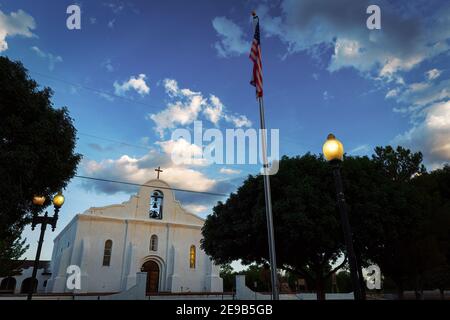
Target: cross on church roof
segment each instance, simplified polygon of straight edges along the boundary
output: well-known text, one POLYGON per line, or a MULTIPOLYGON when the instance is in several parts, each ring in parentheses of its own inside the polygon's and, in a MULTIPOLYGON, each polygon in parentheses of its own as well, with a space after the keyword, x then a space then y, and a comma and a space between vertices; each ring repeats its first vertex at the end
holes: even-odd
POLYGON ((160 173, 164 171, 160 169, 160 167, 159 165, 157 169, 154 170, 157 172, 157 179, 159 179, 160 173))

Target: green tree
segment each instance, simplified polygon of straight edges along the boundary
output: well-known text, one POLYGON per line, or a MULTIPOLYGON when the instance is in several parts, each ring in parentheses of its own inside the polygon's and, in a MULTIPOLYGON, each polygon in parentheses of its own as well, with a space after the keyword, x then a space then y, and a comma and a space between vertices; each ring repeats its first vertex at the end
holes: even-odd
MULTIPOLYGON (((400 147, 388 147, 377 147, 372 157, 346 157, 342 165, 342 175, 357 257, 363 267, 375 263, 380 267, 383 275, 395 283, 400 299, 405 288, 414 288, 419 294, 427 283, 436 283, 431 274, 437 279, 445 279, 450 253, 449 247, 450 181, 449 167, 427 174, 422 163, 422 155, 400 147)), ((344 264, 336 266, 337 259, 345 250, 342 241, 343 236, 336 205, 334 185, 329 165, 320 157, 308 154, 301 157, 282 157, 279 173, 271 178, 274 221, 278 267, 303 277, 307 282, 309 288, 315 288, 319 299, 324 299, 324 287, 328 282, 329 275, 344 264)), ((240 188, 224 203, 218 203, 204 224, 202 248, 217 261, 224 262, 241 259, 245 265, 254 262, 260 264, 268 262, 267 242, 265 218, 263 184, 260 176, 249 176, 240 188)))
POLYGON ((77 166, 81 158, 79 154, 74 153, 76 138, 76 131, 66 108, 55 109, 51 101, 52 93, 51 89, 46 87, 41 89, 35 81, 29 78, 27 71, 20 62, 14 62, 5 57, 0 57, 0 177, 0 194, 2 194, 2 203, 0 207, 0 235, 1 243, 0 258, 1 274, 7 274, 12 272, 9 260, 18 258, 23 252, 23 241, 18 240, 24 227, 30 220, 31 213, 43 209, 33 207, 31 200, 35 194, 45 195, 49 204, 51 195, 65 187, 76 171, 77 166))
MULTIPOLYGON (((315 287, 319 299, 324 299, 325 280, 333 273, 332 266, 341 254, 343 246, 343 236, 336 204, 333 179, 329 166, 322 157, 307 154, 301 157, 282 157, 277 175, 271 177, 274 222, 277 256, 277 264, 280 268, 297 274, 305 279, 311 287, 315 287)), ((203 235, 202 248, 218 263, 228 263, 234 260, 242 259, 243 264, 268 264, 268 254, 263 185, 262 176, 249 176, 237 192, 232 194, 225 203, 219 202, 207 219, 202 230, 203 235)))
POLYGON ((336 280, 337 288, 339 293, 347 293, 352 291, 352 285, 350 273, 347 271, 341 271, 336 274, 336 280))
POLYGON ((8 234, 6 238, 0 238, 0 276, 3 277, 13 276, 17 274, 22 263, 19 259, 25 253, 29 246, 30 245, 25 245, 25 239, 20 239, 20 233, 17 232, 17 229, 12 228, 15 232, 8 234))
POLYGON ((422 201, 417 196, 417 191, 412 182, 413 177, 426 173, 422 161, 422 156, 421 152, 415 153, 401 147, 394 148, 388 146, 375 148, 375 154, 370 158, 346 158, 344 162, 343 176, 345 180, 346 194, 350 211, 350 217, 356 246, 361 255, 362 266, 373 263, 379 264, 382 272, 395 282, 400 297, 413 276, 414 268, 418 265, 417 260, 425 261, 424 257, 418 258, 416 248, 420 227, 423 223, 422 201))
POLYGON ((268 265, 259 265, 253 264, 249 266, 244 270, 239 273, 243 274, 247 277, 245 278, 247 287, 255 291, 262 292, 267 292, 271 290, 270 279, 270 270, 268 265), (256 288, 255 286, 256 283, 256 288))
POLYGON ((224 264, 220 266, 220 276, 223 280, 223 288, 224 292, 230 292, 235 291, 235 276, 236 274, 230 264, 224 264))
POLYGON ((415 251, 415 257, 421 258, 416 261, 416 283, 420 285, 417 291, 421 291, 423 287, 430 289, 439 289, 441 293, 442 298, 444 298, 444 290, 450 289, 450 168, 448 165, 443 168, 416 177, 412 180, 418 190, 417 197, 421 199, 422 205, 422 211, 424 214, 419 236, 418 246, 415 251))

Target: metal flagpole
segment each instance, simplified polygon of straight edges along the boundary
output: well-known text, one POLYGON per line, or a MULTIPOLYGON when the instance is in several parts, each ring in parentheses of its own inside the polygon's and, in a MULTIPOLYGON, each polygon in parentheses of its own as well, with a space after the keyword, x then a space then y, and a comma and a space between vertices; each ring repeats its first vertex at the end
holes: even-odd
POLYGON ((263 160, 263 175, 265 198, 266 219, 268 236, 269 254, 269 258, 271 273, 272 295, 272 300, 279 300, 277 274, 276 258, 274 234, 272 209, 270 183, 269 166, 267 155, 267 149, 266 132, 264 110, 264 104, 262 95, 262 91, 258 93, 258 90, 262 90, 262 76, 260 73, 261 63, 259 25, 259 18, 253 10, 252 15, 255 28, 255 33, 251 51, 250 57, 254 64, 253 76, 251 84, 254 85, 257 90, 257 99, 259 103, 260 122, 261 132, 261 144, 263 160), (259 68, 256 72, 260 74, 255 74, 255 68, 259 68), (257 47, 254 49, 255 41, 256 40, 257 47), (257 53, 252 51, 257 50, 257 53), (255 53, 258 56, 255 58, 255 53))
POLYGON ((270 184, 269 167, 267 156, 266 133, 264 111, 264 106, 263 97, 258 97, 260 117, 261 134, 262 144, 261 142, 262 148, 263 161, 264 175, 263 173, 265 196, 266 218, 268 235, 269 255, 271 270, 272 296, 272 300, 279 300, 278 288, 277 273, 276 257, 272 211, 271 194, 270 184))

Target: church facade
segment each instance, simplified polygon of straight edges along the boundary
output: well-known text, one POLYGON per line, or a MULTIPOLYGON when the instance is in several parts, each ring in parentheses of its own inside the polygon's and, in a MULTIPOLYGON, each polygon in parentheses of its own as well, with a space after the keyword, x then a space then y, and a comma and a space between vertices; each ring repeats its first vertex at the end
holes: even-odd
POLYGON ((219 275, 219 268, 213 262, 200 248, 201 232, 204 220, 194 214, 187 212, 175 198, 172 190, 167 183, 159 179, 149 181, 140 188, 139 192, 124 203, 105 207, 91 208, 81 214, 77 214, 55 239, 51 263, 52 276, 48 281, 47 292, 60 293, 74 291, 66 286, 68 277, 67 268, 72 265, 79 266, 81 285, 75 292, 83 293, 122 292, 136 285, 136 272, 147 272, 146 288, 148 293, 169 292, 175 293, 186 292, 223 292, 222 280, 219 275))

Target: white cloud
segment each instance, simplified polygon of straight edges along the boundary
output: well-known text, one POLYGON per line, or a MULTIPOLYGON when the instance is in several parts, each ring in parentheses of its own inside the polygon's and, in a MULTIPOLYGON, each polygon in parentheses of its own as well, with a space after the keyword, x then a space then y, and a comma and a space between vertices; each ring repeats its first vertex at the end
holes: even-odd
POLYGON ((220 173, 226 174, 229 175, 233 175, 241 173, 241 170, 237 170, 223 167, 223 168, 220 169, 220 173))
POLYGON ((145 78, 146 80, 146 75, 144 74, 139 74, 138 77, 131 76, 129 80, 124 82, 120 85, 116 80, 113 85, 115 90, 115 94, 123 96, 127 92, 131 90, 134 90, 142 96, 149 94, 150 90, 150 89, 146 83, 145 78))
POLYGON ((197 95, 201 95, 201 93, 199 92, 195 92, 191 90, 186 88, 180 89, 176 80, 172 79, 163 79, 163 84, 165 88, 166 93, 171 97, 191 97, 197 95))
POLYGON ((114 65, 113 67, 111 59, 107 58, 109 59, 105 59, 101 64, 101 67, 105 68, 108 72, 113 72, 114 70, 114 65))
MULTIPOLYGON (((91 160, 82 160, 81 169, 84 175, 96 178, 139 184, 143 184, 152 179, 156 178, 155 169, 160 166, 164 170, 161 174, 160 178, 168 183, 173 188, 210 193, 208 194, 175 191, 177 199, 190 211, 197 214, 207 213, 219 200, 223 201, 225 197, 219 194, 227 194, 237 187, 236 183, 240 183, 241 180, 233 182, 225 180, 218 180, 207 177, 204 173, 184 165, 175 165, 172 161, 168 153, 171 149, 170 144, 175 145, 173 141, 166 144, 160 144, 163 153, 156 149, 151 148, 148 153, 140 157, 132 156, 125 154, 115 159, 91 160)), ((135 193, 138 187, 127 184, 116 183, 92 180, 87 180, 81 185, 86 189, 108 194, 114 194, 120 192, 135 193)), ((185 144, 186 148, 190 148, 189 144, 185 144)))
POLYGON ((184 104, 178 101, 173 104, 169 104, 167 108, 160 112, 156 114, 151 114, 150 119, 154 121, 156 125, 156 130, 161 136, 164 134, 164 130, 174 128, 178 125, 187 125, 193 123, 197 118, 202 106, 205 102, 201 96, 194 96, 188 103, 184 104))
POLYGON ((430 87, 430 85, 429 83, 421 82, 419 83, 414 83, 410 84, 408 90, 410 90, 412 92, 422 91, 430 87))
POLYGON ((203 158, 203 152, 202 147, 191 143, 182 138, 175 140, 170 139, 166 141, 160 141, 155 143, 162 148, 164 153, 171 156, 171 159, 180 159, 180 163, 181 162, 186 165, 191 165, 204 166, 209 164, 208 160, 203 158))
POLYGON ((427 73, 427 82, 417 82, 396 88, 396 95, 389 95, 390 90, 386 96, 395 99, 400 106, 395 108, 394 111, 408 115, 411 119, 412 125, 411 129, 404 133, 399 135, 394 139, 394 143, 400 144, 417 151, 421 151, 424 155, 424 160, 428 167, 434 169, 440 166, 445 162, 450 162, 450 79, 443 80, 435 84, 432 77, 438 74, 435 72, 427 73))
POLYGON ((174 96, 178 95, 179 90, 177 81, 173 79, 165 79, 163 82, 166 92, 168 95, 173 97, 174 96))
POLYGON ((176 80, 172 79, 165 79, 163 82, 166 92, 173 101, 169 102, 166 109, 154 114, 149 114, 148 118, 155 122, 155 130, 163 137, 166 130, 175 128, 178 126, 186 126, 191 124, 202 115, 210 122, 217 126, 222 119, 238 127, 250 127, 253 123, 244 115, 229 114, 220 99, 216 96, 211 94, 208 98, 204 97, 202 93, 193 91, 187 88, 180 89, 176 80))
POLYGON ((345 67, 351 64, 359 69, 366 69, 364 58, 363 50, 359 41, 344 38, 342 39, 338 38, 335 43, 334 48, 334 53, 331 59, 329 67, 329 71, 335 71, 345 67))
POLYGON ((179 125, 188 125, 194 122, 198 118, 198 114, 200 113, 202 108, 206 103, 206 102, 201 93, 192 91, 188 89, 179 89, 177 81, 172 79, 164 79, 164 84, 166 92, 170 97, 178 100, 172 103, 169 103, 167 108, 158 113, 149 115, 149 118, 155 122, 155 130, 163 137, 166 129, 172 129, 179 125))
POLYGON ((334 98, 334 96, 329 93, 329 92, 325 90, 322 95, 323 96, 323 100, 326 101, 330 100, 334 98))
POLYGON ((125 4, 123 3, 114 3, 110 2, 112 3, 104 3, 103 5, 111 9, 111 10, 114 14, 118 14, 125 9, 125 4))
POLYGON ((349 154, 354 155, 362 154, 362 155, 366 154, 371 151, 371 147, 367 144, 363 144, 356 147, 349 151, 349 154))
POLYGON ((378 74, 382 77, 390 77, 394 74, 398 72, 399 70, 408 71, 410 70, 424 59, 424 57, 420 55, 410 57, 406 59, 402 59, 394 56, 386 57, 384 61, 383 66, 378 74))
MULTIPOLYGON (((125 154, 115 159, 92 160, 83 160, 81 167, 84 174, 90 177, 142 184, 151 179, 156 178, 154 169, 160 166, 163 170, 161 178, 175 188, 204 192, 221 193, 227 192, 233 187, 228 181, 219 181, 209 177, 192 167, 204 166, 209 164, 205 159, 201 159, 202 155, 202 148, 183 139, 178 139, 177 141, 171 140, 155 142, 158 148, 149 147, 149 151, 142 156, 138 157, 125 154), (188 153, 193 156, 191 163, 186 163, 178 164, 173 161, 173 153, 185 155, 188 153)), ((83 185, 85 188, 92 189, 105 193, 112 194, 118 192, 136 192, 136 187, 124 184, 110 183, 93 181, 86 181, 83 185)), ((189 194, 189 198, 184 194, 180 194, 181 199, 186 203, 198 205, 203 205, 207 204, 209 209, 221 196, 207 197, 203 195, 189 194)))
POLYGON ((214 28, 220 37, 220 41, 216 42, 214 46, 220 58, 221 57, 227 57, 234 56, 246 53, 249 53, 250 47, 250 42, 246 41, 244 34, 242 30, 237 24, 230 20, 225 17, 217 17, 213 19, 212 24, 214 28))
POLYGON ((429 166, 435 168, 441 165, 445 162, 450 162, 450 100, 434 104, 425 111, 425 119, 411 128, 410 130, 398 136, 394 140, 394 142, 408 147, 413 150, 422 151, 424 154, 424 158, 429 166))
POLYGON ((208 211, 209 207, 204 205, 190 204, 186 204, 188 205, 184 205, 184 208, 189 212, 199 215, 204 214, 208 211))
POLYGON ((111 95, 107 93, 103 92, 99 92, 98 95, 102 98, 106 99, 107 101, 112 102, 114 101, 114 97, 111 95))
MULTIPOLYGON (((198 214, 206 213, 220 200, 225 200, 223 195, 213 195, 214 193, 225 194, 238 187, 229 181, 210 178, 203 173, 190 166, 204 165, 203 159, 188 165, 184 164, 178 165, 172 161, 171 154, 174 150, 181 152, 188 151, 195 155, 201 155, 201 148, 181 139, 177 141, 161 141, 156 143, 160 148, 151 148, 145 155, 138 157, 125 154, 117 158, 98 160, 83 160, 81 167, 83 174, 94 178, 107 179, 138 184, 142 184, 156 177, 155 168, 161 166, 163 172, 160 177, 174 188, 202 192, 206 192, 210 194, 183 192, 175 191, 177 199, 192 212, 198 214)), ((81 185, 86 189, 108 194, 114 194, 118 192, 135 193, 138 187, 133 185, 91 180, 87 180, 81 185)), ((143 143, 148 142, 145 137, 143 143)))
POLYGON ((43 51, 36 46, 31 47, 32 52, 33 51, 41 58, 48 60, 49 66, 49 70, 52 71, 54 70, 56 63, 59 63, 63 61, 62 57, 60 56, 56 56, 50 53, 47 53, 43 51))
POLYGON ((209 100, 210 104, 206 105, 203 112, 209 121, 217 125, 220 120, 223 119, 227 122, 232 123, 235 127, 239 128, 244 127, 251 127, 252 123, 245 115, 234 115, 226 113, 226 109, 220 99, 214 95, 210 95, 210 99, 209 100))
MULTIPOLYGON (((153 150, 141 157, 134 157, 127 155, 123 155, 116 159, 105 159, 100 161, 90 160, 84 162, 82 168, 84 173, 91 177, 104 178, 121 181, 142 184, 155 177, 155 173, 154 169, 159 166, 163 167, 163 172, 161 178, 175 188, 180 188, 197 191, 208 191, 213 189, 217 183, 216 180, 206 177, 203 173, 187 167, 173 165, 168 157, 160 154, 157 151, 153 150)), ((106 193, 113 193, 127 190, 126 186, 103 182, 90 186, 106 193)))
POLYGON ((8 49, 8 44, 6 40, 7 37, 12 37, 17 35, 27 37, 33 37, 34 35, 31 30, 33 30, 36 28, 36 24, 34 18, 22 10, 19 10, 15 12, 11 12, 9 15, 5 14, 0 10, 0 52, 4 51, 8 49))
POLYGON ((450 98, 450 79, 445 79, 447 80, 443 80, 437 84, 432 84, 423 82, 421 83, 414 83, 405 87, 403 91, 397 95, 397 102, 404 105, 408 106, 409 111, 413 113, 417 110, 421 110, 422 108, 430 105, 437 102, 441 102, 446 100, 450 98))
POLYGON ((231 122, 235 127, 239 128, 246 127, 250 127, 252 126, 252 122, 244 115, 225 115, 224 117, 227 122, 231 122))
POLYGON ((398 88, 394 88, 396 89, 392 89, 388 91, 385 97, 386 98, 391 98, 396 97, 399 93, 400 89, 398 88))
POLYGON ((223 115, 224 106, 223 105, 219 98, 211 94, 210 98, 211 104, 206 106, 203 111, 205 115, 212 123, 217 124, 223 115))
POLYGON ((370 77, 375 75, 384 80, 402 82, 399 73, 411 70, 420 64, 423 60, 429 59, 449 50, 450 26, 450 6, 442 1, 429 15, 418 14, 414 10, 414 5, 383 2, 382 7, 382 30, 371 31, 365 27, 366 9, 371 2, 367 0, 343 0, 339 1, 319 0, 282 0, 279 6, 273 5, 269 8, 268 4, 261 4, 257 9, 264 35, 270 37, 277 37, 287 46, 287 54, 292 54, 303 51, 316 58, 323 58, 329 55, 322 55, 329 47, 334 48, 334 53, 328 64, 328 70, 332 72, 344 68, 351 67, 370 77))
POLYGON ((113 29, 115 24, 116 19, 113 19, 109 21, 107 25, 109 29, 110 28, 113 29))
POLYGON ((435 68, 433 69, 432 69, 426 72, 426 77, 427 75, 428 80, 433 80, 437 78, 441 75, 441 70, 439 70, 435 68))
MULTIPOLYGON (((402 141, 416 141, 424 153, 426 161, 445 160, 448 154, 432 146, 439 143, 446 151, 447 143, 443 143, 444 135, 440 129, 438 135, 433 116, 437 114, 440 120, 449 115, 444 111, 450 98, 450 79, 442 79, 443 71, 436 68, 429 70, 425 73, 426 79, 407 84, 405 79, 414 79, 413 71, 430 62, 440 61, 442 57, 450 52, 450 2, 441 0, 428 7, 424 15, 424 1, 415 0, 400 2, 382 1, 381 30, 368 30, 365 26, 366 8, 371 4, 369 0, 342 0, 338 1, 320 0, 281 0, 276 4, 262 3, 255 9, 260 18, 263 37, 275 37, 285 44, 287 55, 303 52, 325 64, 328 71, 333 72, 347 68, 353 68, 366 78, 379 81, 378 86, 389 85, 390 89, 386 94, 386 98, 398 103, 393 111, 402 112, 410 118, 414 128, 401 136, 402 141), (331 59, 328 58, 331 50, 331 59)), ((323 99, 329 99, 329 93, 323 91, 323 99)))

